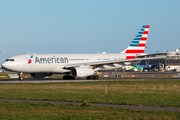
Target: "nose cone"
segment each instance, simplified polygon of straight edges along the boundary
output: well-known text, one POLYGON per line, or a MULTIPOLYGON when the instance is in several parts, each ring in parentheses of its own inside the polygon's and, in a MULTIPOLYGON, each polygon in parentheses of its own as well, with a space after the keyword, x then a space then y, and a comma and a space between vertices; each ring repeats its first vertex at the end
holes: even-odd
POLYGON ((2 65, 2 67, 7 69, 9 65, 8 64, 7 62, 3 62, 2 65))
POLYGON ((13 70, 14 66, 13 63, 9 62, 10 61, 6 61, 2 63, 2 67, 8 70, 13 70))

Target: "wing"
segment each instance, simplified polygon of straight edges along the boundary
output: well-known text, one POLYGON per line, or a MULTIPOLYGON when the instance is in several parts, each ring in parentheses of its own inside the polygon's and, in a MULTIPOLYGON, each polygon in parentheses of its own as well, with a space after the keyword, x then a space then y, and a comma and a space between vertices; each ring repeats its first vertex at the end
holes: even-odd
MULTIPOLYGON (((81 63, 73 64, 69 64, 65 66, 64 65, 64 69, 70 69, 74 67, 85 66, 92 66, 94 68, 104 65, 114 66, 112 65, 114 64, 118 64, 122 65, 122 64, 126 65, 126 63, 139 62, 137 61, 145 60, 158 59, 162 59, 168 57, 166 56, 157 56, 159 57, 154 57, 140 58, 130 59, 116 60, 102 61, 93 62, 81 63)), ((141 57, 143 57, 142 55, 141 57)))

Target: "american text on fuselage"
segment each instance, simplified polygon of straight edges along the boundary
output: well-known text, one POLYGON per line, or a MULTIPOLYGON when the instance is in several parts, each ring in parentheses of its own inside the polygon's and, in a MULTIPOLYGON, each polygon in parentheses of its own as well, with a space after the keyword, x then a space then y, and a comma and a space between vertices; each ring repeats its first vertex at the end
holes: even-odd
POLYGON ((69 61, 67 57, 62 58, 64 57, 57 57, 53 56, 52 58, 48 57, 49 58, 41 58, 35 57, 35 64, 39 64, 37 63, 41 64, 45 64, 44 63, 48 64, 55 63, 68 63, 69 61))

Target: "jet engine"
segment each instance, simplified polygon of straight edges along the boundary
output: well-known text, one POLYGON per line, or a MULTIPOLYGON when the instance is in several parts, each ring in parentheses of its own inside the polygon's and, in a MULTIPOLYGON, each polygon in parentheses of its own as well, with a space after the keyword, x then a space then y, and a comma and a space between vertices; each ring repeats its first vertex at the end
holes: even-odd
POLYGON ((40 78, 50 76, 52 76, 52 73, 30 73, 31 77, 36 78, 40 78))
POLYGON ((71 76, 76 77, 84 77, 93 75, 95 73, 93 69, 85 67, 75 67, 71 69, 71 76))

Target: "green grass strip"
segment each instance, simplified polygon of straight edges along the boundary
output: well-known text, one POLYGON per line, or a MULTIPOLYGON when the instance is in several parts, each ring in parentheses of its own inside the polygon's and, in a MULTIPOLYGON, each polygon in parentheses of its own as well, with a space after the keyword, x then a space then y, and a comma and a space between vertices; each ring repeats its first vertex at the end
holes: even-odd
POLYGON ((158 111, 151 111, 135 110, 121 109, 109 108, 105 108, 90 106, 81 106, 69 104, 70 105, 60 105, 49 103, 29 103, 9 102, 4 102, 0 101, 0 119, 14 119, 12 120, 21 119, 42 120, 50 119, 55 120, 63 119, 78 120, 89 120, 100 119, 107 120, 112 119, 116 120, 117 119, 124 120, 128 119, 129 120, 152 120, 150 119, 157 120, 171 120, 180 119, 180 113, 178 112, 158 111))
POLYGON ((157 81, 153 80, 154 81, 107 81, 93 82, 89 82, 55 83, 36 83, 30 84, 32 83, 16 84, 0 84, 0 99, 9 99, 40 100, 57 101, 61 101, 80 102, 87 101, 91 103, 106 103, 110 104, 131 105, 157 106, 168 107, 180 107, 180 80, 161 80, 157 81), (107 87, 107 95, 106 92, 106 85, 107 87))

